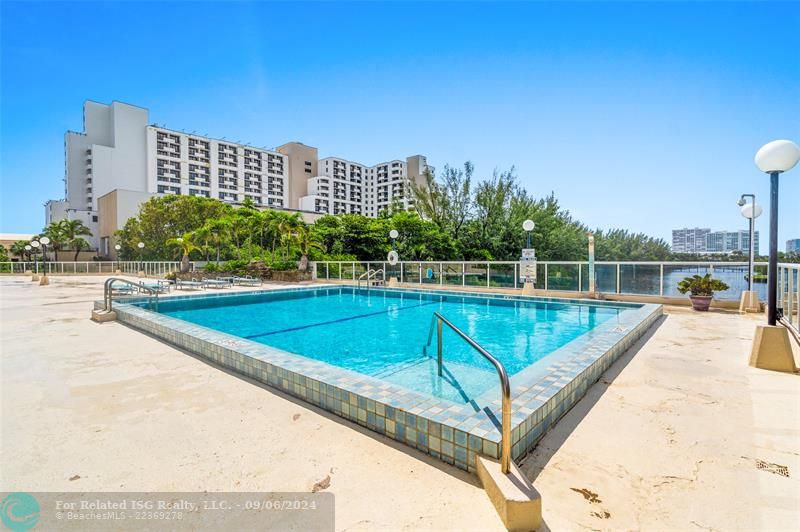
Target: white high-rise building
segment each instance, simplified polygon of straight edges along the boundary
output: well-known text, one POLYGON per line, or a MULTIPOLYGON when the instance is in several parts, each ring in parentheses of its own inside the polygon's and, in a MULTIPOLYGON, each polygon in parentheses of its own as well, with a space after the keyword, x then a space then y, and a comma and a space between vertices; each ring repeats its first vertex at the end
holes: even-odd
POLYGON ((427 168, 425 157, 419 155, 370 166, 335 158, 318 159, 317 149, 298 142, 285 144, 273 150, 166 128, 150 123, 147 109, 115 101, 109 105, 88 101, 84 105, 83 132, 68 131, 65 136, 65 199, 48 201, 46 205, 46 223, 66 219, 80 219, 93 233, 90 243, 104 256, 113 256, 113 235, 129 218, 137 214, 140 205, 154 195, 176 194, 214 198, 237 205, 249 199, 258 207, 300 211, 311 221, 321 214, 358 213, 374 217, 395 203, 404 208, 412 207, 409 180, 422 182, 427 168))
POLYGON ((671 248, 673 253, 702 253, 706 252, 706 235, 710 232, 710 228, 683 228, 672 230, 672 244, 671 248))
POLYGON ((334 157, 325 158, 318 161, 318 176, 308 179, 307 194, 299 199, 299 209, 333 214, 354 213, 375 217, 394 205, 401 209, 412 208, 414 202, 410 182, 421 184, 428 169, 426 158, 420 155, 407 157, 405 161, 395 160, 368 167, 362 164, 334 157))

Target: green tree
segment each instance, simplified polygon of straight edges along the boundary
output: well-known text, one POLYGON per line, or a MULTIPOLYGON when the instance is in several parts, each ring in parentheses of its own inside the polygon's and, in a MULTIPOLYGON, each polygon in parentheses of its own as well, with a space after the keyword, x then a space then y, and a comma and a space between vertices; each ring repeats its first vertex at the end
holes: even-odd
POLYGON ((61 243, 67 246, 75 252, 74 261, 77 261, 80 251, 90 247, 88 241, 82 236, 92 236, 90 229, 80 220, 73 220, 65 219, 57 222, 61 239, 61 243))
POLYGON ((310 253, 315 249, 324 250, 323 246, 320 242, 316 241, 313 233, 306 226, 301 226, 297 231, 297 236, 296 241, 299 253, 301 254, 300 261, 299 270, 305 272, 308 268, 308 258, 310 253))
POLYGON ((167 245, 178 247, 180 249, 181 253, 180 269, 181 273, 185 273, 189 271, 189 256, 194 251, 200 249, 198 245, 195 241, 195 234, 190 232, 185 234, 181 237, 173 238, 166 240, 167 245))
POLYGON ((9 250, 11 254, 25 261, 31 260, 31 253, 25 249, 25 246, 29 245, 29 241, 23 240, 17 240, 10 246, 9 250))

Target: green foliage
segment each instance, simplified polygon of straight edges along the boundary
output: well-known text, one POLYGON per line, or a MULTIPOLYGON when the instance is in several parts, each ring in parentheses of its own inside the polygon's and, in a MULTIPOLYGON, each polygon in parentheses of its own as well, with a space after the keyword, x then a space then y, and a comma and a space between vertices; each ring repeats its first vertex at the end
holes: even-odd
POLYGON ((296 271, 298 268, 296 261, 274 261, 269 264, 270 269, 277 271, 296 271))
POLYGON ((219 271, 230 272, 243 270, 249 263, 249 260, 241 259, 237 259, 235 260, 231 260, 226 262, 221 266, 219 271))
POLYGON ((709 273, 702 276, 696 274, 693 276, 684 278, 677 286, 680 293, 685 294, 688 292, 695 296, 713 296, 714 292, 729 290, 729 286, 725 283, 717 279, 713 279, 709 273))
MULTIPOLYGON (((494 173, 489 179, 475 181, 473 165, 467 161, 461 169, 445 166, 440 179, 428 172, 423 183, 411 183, 416 212, 403 210, 399 204, 392 206, 376 218, 353 214, 321 216, 312 226, 305 225, 299 213, 273 210, 260 211, 249 201, 237 208, 215 199, 185 196, 156 197, 143 204, 137 217, 129 219, 117 235, 123 259, 139 259, 138 241, 144 242, 143 258, 147 260, 189 259, 213 261, 219 266, 222 262, 260 260, 267 264, 298 262, 303 270, 309 260, 383 261, 393 246, 388 233, 395 228, 400 235, 394 244, 402 260, 518 260, 527 236, 521 225, 525 219, 533 220, 532 244, 540 260, 563 261, 588 259, 588 227, 573 218, 552 194, 536 199, 519 184, 513 168, 507 171, 494 173)), ((598 260, 668 260, 671 256, 667 242, 624 230, 594 231, 598 260)))
POLYGON ((203 268, 205 272, 207 272, 211 273, 220 271, 220 267, 217 264, 213 263, 208 263, 203 268))

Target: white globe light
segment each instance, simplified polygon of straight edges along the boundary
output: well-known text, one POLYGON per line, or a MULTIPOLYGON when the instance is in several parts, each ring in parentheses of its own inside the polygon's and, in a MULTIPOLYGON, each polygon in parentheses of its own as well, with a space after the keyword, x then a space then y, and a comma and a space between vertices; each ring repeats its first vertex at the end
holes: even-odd
POLYGON ((748 219, 752 218, 754 219, 758 217, 762 214, 763 210, 761 206, 757 204, 747 203, 740 209, 742 216, 748 219))
POLYGON ((532 220, 528 219, 524 221, 522 226, 525 231, 531 231, 535 228, 535 224, 532 220))
POLYGON ((786 172, 795 166, 800 160, 800 146, 789 140, 775 140, 761 147, 755 155, 755 163, 761 171, 766 173, 779 172, 786 172))
POLYGON ((389 234, 390 236, 390 238, 394 239, 398 238, 399 234, 398 230, 392 229, 389 234))
POLYGON ((25 250, 30 251, 32 248, 32 246, 30 245, 26 245, 25 248, 25 250))
POLYGON ((139 242, 137 245, 137 247, 141 249, 145 247, 145 244, 143 242, 139 242))
POLYGON ((40 247, 40 242, 37 240, 35 240, 31 242, 31 247, 32 245, 35 249, 36 248, 40 247))
POLYGON ((46 245, 50 244, 50 240, 47 236, 40 238, 40 242, 44 245, 46 245))
POLYGON ((121 249, 121 245, 118 244, 113 247, 118 251, 121 249))
POLYGON ((399 254, 395 251, 393 250, 388 253, 387 257, 387 261, 388 261, 390 265, 396 265, 399 259, 399 254))

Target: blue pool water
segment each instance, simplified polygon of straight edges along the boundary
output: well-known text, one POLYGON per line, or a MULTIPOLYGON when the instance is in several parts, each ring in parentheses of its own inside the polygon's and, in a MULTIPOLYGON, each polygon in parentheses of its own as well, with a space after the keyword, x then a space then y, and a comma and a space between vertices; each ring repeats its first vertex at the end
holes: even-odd
POLYGON ((282 293, 278 291, 248 295, 161 301, 160 313, 394 383, 416 391, 463 403, 498 385, 495 369, 446 326, 443 333, 444 379, 436 375, 436 334, 434 330, 431 346, 424 352, 434 311, 438 311, 502 362, 511 376, 526 368, 587 331, 625 311, 625 307, 494 299, 469 296, 358 290, 346 287, 282 293))

